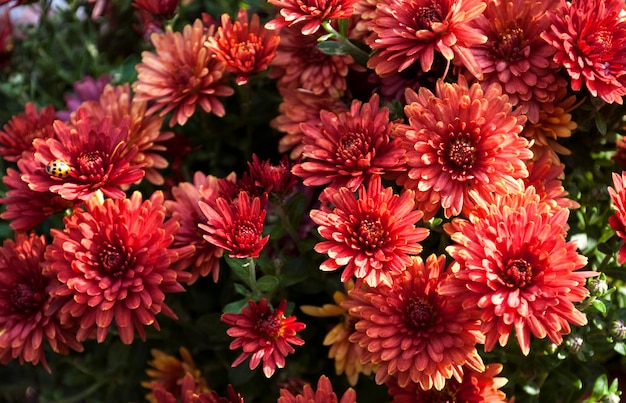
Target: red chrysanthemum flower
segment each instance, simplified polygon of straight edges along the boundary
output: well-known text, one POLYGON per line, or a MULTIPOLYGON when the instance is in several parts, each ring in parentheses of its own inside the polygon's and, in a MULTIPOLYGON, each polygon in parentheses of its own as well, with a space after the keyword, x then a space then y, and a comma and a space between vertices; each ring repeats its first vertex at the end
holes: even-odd
POLYGON ((559 0, 506 0, 504 1, 487 1, 487 7, 482 15, 472 21, 472 25, 488 38, 487 42, 471 47, 471 51, 483 74, 483 87, 495 82, 501 85, 504 93, 508 94, 511 103, 516 106, 520 114, 525 114, 530 122, 535 123, 539 120, 539 112, 542 103, 552 102, 558 89, 568 83, 557 73, 560 67, 552 59, 556 50, 539 36, 548 29, 550 24, 547 12, 556 8, 559 0))
POLYGON ((424 211, 425 219, 431 219, 442 206, 446 217, 454 216, 471 209, 472 203, 467 194, 472 188, 484 193, 492 192, 499 187, 517 187, 516 178, 525 178, 528 174, 524 161, 532 157, 527 140, 519 136, 525 120, 514 113, 506 95, 502 95, 500 85, 494 84, 484 91, 477 82, 468 88, 466 81, 460 76, 458 85, 438 81, 435 94, 425 88, 420 88, 419 93, 407 90, 407 104, 405 111, 411 128, 404 135, 404 143, 408 150, 407 154, 409 169, 407 175, 399 178, 399 183, 408 188, 415 189, 419 208, 424 211))
POLYGON ((346 77, 351 66, 356 66, 354 61, 350 55, 328 55, 317 49, 318 39, 322 33, 307 36, 303 35, 300 31, 294 28, 287 27, 280 30, 280 41, 275 58, 270 63, 271 67, 269 77, 278 79, 278 86, 290 88, 295 90, 300 88, 312 91, 315 95, 328 94, 335 98, 341 97, 347 89, 346 77))
POLYGON ((128 145, 128 134, 129 120, 125 119, 114 127, 111 117, 107 117, 97 126, 92 125, 87 110, 79 109, 76 114, 75 119, 69 126, 58 120, 53 123, 56 138, 35 139, 34 144, 35 151, 34 158, 35 169, 33 173, 24 173, 21 178, 27 182, 32 190, 39 192, 51 191, 69 200, 88 200, 99 190, 109 197, 116 198, 126 197, 121 188, 139 181, 144 175, 141 164, 133 163, 138 147, 128 145), (50 169, 55 162, 62 167, 59 172, 50 169))
POLYGON ((232 202, 223 197, 219 197, 213 202, 209 204, 203 201, 199 202, 200 209, 206 218, 206 224, 199 224, 198 227, 206 232, 204 239, 216 246, 229 251, 231 257, 240 258, 257 258, 269 239, 269 235, 263 237, 263 229, 266 212, 261 205, 261 199, 257 197, 250 197, 246 191, 240 191, 236 199, 232 202))
POLYGON ((576 271, 587 264, 586 257, 577 253, 575 242, 566 240, 569 210, 562 208, 555 209, 549 204, 540 200, 532 186, 524 190, 503 194, 495 193, 483 198, 473 191, 472 197, 476 198, 476 206, 467 219, 455 219, 443 227, 455 243, 445 249, 456 260, 452 267, 453 279, 442 286, 440 291, 445 295, 456 297, 465 309, 479 309, 482 321, 481 330, 485 336, 485 350, 490 352, 498 341, 501 346, 506 346, 513 329, 524 356, 530 352, 530 333, 539 338, 547 337, 555 344, 562 343, 562 335, 570 332, 570 324, 581 326, 586 324, 586 316, 575 308, 574 303, 582 301, 590 292, 585 288, 586 278, 598 274, 590 271, 576 271))
POLYGON ((322 199, 334 205, 333 211, 326 207, 321 210, 312 210, 310 214, 313 221, 319 225, 318 231, 325 240, 315 245, 315 251, 330 256, 319 268, 324 271, 333 271, 345 265, 340 281, 346 282, 355 276, 357 287, 364 281, 373 288, 380 284, 391 285, 393 274, 401 272, 412 263, 411 255, 418 255, 423 248, 419 243, 429 235, 428 229, 414 226, 422 218, 423 213, 415 208, 414 196, 411 190, 405 191, 400 195, 394 194, 392 187, 383 188, 380 177, 373 177, 366 186, 359 187, 357 197, 352 190, 344 187, 339 189, 326 188, 322 199))
POLYGON ((132 4, 133 7, 139 10, 142 10, 156 16, 161 16, 167 19, 171 18, 174 14, 181 0, 134 0, 132 4))
POLYGON ((16 231, 22 232, 31 230, 44 221, 47 217, 71 208, 80 201, 63 199, 59 194, 48 191, 40 192, 32 190, 22 178, 23 174, 32 175, 37 169, 33 157, 28 157, 18 160, 18 171, 8 167, 7 172, 1 179, 8 189, 4 198, 0 198, 0 204, 6 205, 6 210, 0 214, 0 218, 10 221, 10 226, 16 231))
POLYGON ((571 78, 571 88, 577 91, 585 84, 590 94, 609 103, 622 103, 622 96, 626 95, 626 13, 623 0, 576 0, 570 1, 561 0, 559 10, 548 13, 552 29, 542 33, 541 37, 557 50, 554 59, 557 64, 564 67, 571 78))
POLYGON ((267 69, 271 60, 275 57, 280 38, 277 33, 268 30, 260 26, 260 20, 258 15, 254 13, 249 24, 247 10, 242 8, 238 14, 238 21, 233 23, 229 14, 223 14, 221 18, 221 25, 218 29, 216 34, 208 37, 207 47, 213 51, 218 60, 222 62, 231 73, 235 74, 235 80, 238 85, 246 84, 250 75, 267 69))
MULTIPOLYGON (((613 206, 615 209, 615 215, 609 217, 609 223, 611 227, 621 239, 626 240, 626 170, 620 175, 614 172, 612 176, 614 188, 608 187, 608 192, 611 198, 613 206)), ((620 249, 617 256, 617 260, 620 265, 626 264, 626 243, 620 249)))
POLYGON ((17 115, 10 119, 8 123, 4 125, 3 130, 0 130, 0 154, 6 161, 17 161, 22 155, 23 151, 33 151, 33 140, 37 138, 41 138, 45 139, 54 137, 54 131, 52 125, 55 119, 55 111, 52 105, 42 109, 38 112, 34 104, 29 102, 25 107, 25 113, 17 115))
POLYGON ((168 162, 164 157, 157 153, 166 151, 164 142, 174 137, 174 132, 161 132, 163 118, 146 114, 147 103, 134 100, 128 84, 120 86, 106 85, 98 101, 88 101, 83 103, 81 107, 87 111, 93 126, 99 125, 107 116, 111 116, 114 125, 121 125, 125 118, 130 120, 127 147, 137 146, 138 151, 130 163, 137 164, 142 164, 145 172, 145 178, 153 184, 160 185, 164 184, 164 177, 156 170, 168 167, 168 162))
POLYGON ((276 165, 272 165, 270 160, 260 161, 256 154, 252 154, 252 162, 248 162, 249 172, 251 179, 254 183, 254 185, 264 192, 273 195, 274 198, 281 198, 291 193, 299 180, 292 174, 289 160, 287 156, 283 156, 282 160, 276 165))
POLYGON ((197 390, 196 382, 191 374, 186 374, 182 379, 176 393, 172 393, 165 388, 161 383, 155 381, 150 384, 154 395, 154 402, 159 403, 245 403, 243 399, 239 394, 235 392, 234 388, 229 384, 227 388, 228 397, 222 397, 216 391, 205 392, 197 390))
POLYGON ((107 199, 102 203, 95 199, 86 202, 86 210, 75 209, 72 215, 65 218, 63 230, 52 229, 53 241, 46 253, 44 274, 57 279, 60 283, 51 289, 51 295, 70 298, 59 310, 68 320, 77 321, 81 324, 77 336, 81 341, 94 336, 98 342, 104 341, 111 325, 115 324, 121 340, 125 345, 133 342, 135 330, 145 340, 144 326, 160 327, 154 315, 161 313, 176 319, 175 313, 164 303, 166 293, 185 291, 180 283, 186 281, 191 274, 178 270, 176 263, 194 250, 192 246, 173 249, 174 234, 178 228, 178 223, 173 220, 165 221, 165 210, 162 192, 156 192, 147 200, 143 201, 140 192, 134 192, 130 199, 107 199))
POLYGON ((286 134, 280 139, 278 149, 280 153, 290 152, 289 157, 293 160, 299 159, 302 154, 304 146, 303 142, 304 134, 301 128, 302 123, 308 126, 317 127, 322 125, 320 117, 320 110, 327 110, 337 114, 348 109, 344 102, 327 94, 323 94, 317 95, 311 91, 302 89, 293 90, 282 86, 279 90, 283 100, 279 106, 279 115, 270 122, 271 126, 286 134))
MULTIPOLYGON (((13 26, 9 12, 9 9, 5 8, 0 16, 0 68, 6 68, 8 65, 14 48, 13 39, 13 26)), ((0 5, 5 4, 12 0, 0 0, 0 5)))
POLYGON ((305 329, 305 324, 297 321, 295 316, 285 317, 286 301, 282 301, 277 308, 273 309, 264 297, 258 303, 252 300, 242 309, 241 313, 224 313, 220 319, 231 327, 227 331, 228 335, 236 339, 229 344, 231 351, 242 347, 243 351, 233 363, 232 367, 238 366, 250 356, 249 369, 255 369, 262 361, 263 373, 269 379, 277 368, 284 368, 286 355, 295 351, 292 345, 300 346, 305 342, 295 334, 305 329))
MULTIPOLYGON (((180 264, 184 267, 190 266, 191 276, 187 284, 192 284, 202 277, 210 275, 215 283, 219 276, 220 260, 225 249, 203 239, 204 232, 197 226, 207 221, 199 205, 200 201, 207 203, 213 203, 219 194, 219 179, 213 176, 207 176, 201 172, 195 172, 193 179, 193 183, 183 182, 172 188, 171 192, 174 199, 165 201, 165 205, 170 215, 181 224, 175 235, 173 246, 195 245, 195 252, 180 264)), ((230 176, 225 180, 234 182, 234 176, 230 176)))
POLYGON ((54 299, 48 293, 53 284, 51 280, 43 276, 42 271, 46 242, 44 237, 31 234, 17 233, 14 240, 6 239, 0 249, 0 329, 0 362, 6 364, 12 359, 19 359, 20 365, 27 361, 35 365, 40 362, 50 372, 44 353, 44 342, 50 346, 55 353, 68 354, 70 349, 82 351, 83 347, 76 339, 76 329, 70 326, 62 326, 54 306, 54 299))
POLYGON ((355 326, 355 332, 349 339, 367 350, 362 359, 377 365, 376 382, 382 384, 393 376, 402 388, 412 382, 419 383, 424 391, 433 388, 440 390, 444 388, 447 379, 454 378, 461 383, 465 366, 483 372, 484 366, 475 346, 482 341, 476 314, 469 310, 463 310, 449 298, 441 295, 437 290, 445 277, 445 256, 430 255, 425 262, 419 257, 413 257, 412 262, 403 272, 393 274, 392 284, 352 289, 349 294, 351 298, 341 303, 358 321, 355 326))
POLYGON ((206 47, 208 33, 201 20, 197 19, 193 25, 186 25, 181 33, 172 31, 169 27, 164 34, 152 34, 151 39, 157 53, 142 52, 142 63, 136 66, 139 78, 133 85, 136 101, 154 103, 146 112, 152 114, 161 109, 160 117, 173 110, 169 125, 184 125, 195 112, 197 104, 206 112, 220 116, 224 116, 225 110, 218 97, 232 96, 234 90, 222 82, 226 67, 214 57, 212 52, 206 47))
POLYGON ((325 110, 320 111, 321 126, 312 126, 301 124, 301 129, 305 135, 303 139, 304 146, 303 153, 305 161, 294 165, 292 170, 295 175, 304 178, 303 183, 308 186, 327 185, 338 188, 345 186, 354 191, 371 176, 382 175, 388 172, 405 170, 405 151, 400 145, 400 138, 391 139, 394 123, 389 121, 389 110, 385 107, 379 107, 379 97, 375 93, 368 102, 363 104, 357 100, 353 101, 349 111, 339 114, 325 110))
POLYGON ((483 373, 475 371, 470 368, 464 368, 463 381, 459 383, 456 379, 449 379, 442 390, 429 389, 424 391, 418 384, 410 383, 404 387, 400 387, 394 377, 390 378, 387 384, 389 390, 389 394, 393 397, 392 403, 439 402, 478 403, 504 403, 508 402, 503 391, 498 390, 509 381, 505 378, 495 376, 500 373, 503 367, 501 364, 487 364, 483 373))
POLYGON ((351 17, 354 11, 354 6, 359 0, 268 0, 269 3, 279 8, 278 16, 264 25, 269 29, 279 29, 286 26, 291 27, 298 28, 303 35, 311 35, 316 33, 321 26, 322 22, 337 19, 346 19, 351 17))
POLYGON ((351 388, 347 389, 339 401, 333 390, 331 382, 324 374, 319 379, 317 385, 317 390, 315 390, 308 384, 304 385, 302 393, 294 396, 290 391, 284 388, 280 389, 280 396, 277 401, 277 403, 344 403, 356 403, 356 392, 351 388))
POLYGON ((487 5, 481 0, 381 0, 378 4, 371 25, 374 35, 368 36, 367 43, 377 52, 368 60, 368 67, 375 69, 376 73, 383 77, 405 69, 419 60, 422 71, 426 72, 430 70, 434 59, 435 50, 439 52, 449 61, 453 60, 461 62, 476 78, 481 76, 480 68, 470 51, 470 47, 487 42, 487 38, 468 23, 481 14, 487 5))
POLYGON ((527 164, 529 176, 523 179, 525 187, 534 186, 536 193, 540 196, 540 200, 549 204, 554 208, 558 208, 575 209, 580 207, 579 203, 567 197, 568 193, 562 185, 562 180, 564 176, 565 165, 561 163, 555 163, 550 153, 544 152, 535 159, 527 164))

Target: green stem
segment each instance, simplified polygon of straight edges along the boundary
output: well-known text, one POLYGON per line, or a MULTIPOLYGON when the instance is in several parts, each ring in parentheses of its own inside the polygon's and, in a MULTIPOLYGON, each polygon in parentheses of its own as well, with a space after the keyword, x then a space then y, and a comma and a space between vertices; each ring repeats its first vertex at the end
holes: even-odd
POLYGON ((325 20, 327 21, 322 22, 322 25, 327 32, 333 35, 336 40, 343 45, 348 52, 358 64, 366 67, 369 57, 368 53, 361 49, 351 42, 345 37, 332 27, 330 20, 325 20))
POLYGON ((301 252, 300 247, 300 239, 295 228, 293 226, 282 204, 283 203, 275 203, 275 207, 278 215, 286 231, 290 236, 293 240, 298 248, 298 251, 301 252))
POLYGON ((66 399, 57 400, 57 403, 72 403, 82 401, 86 398, 92 395, 97 390, 110 381, 105 378, 103 378, 86 389, 71 397, 65 398, 66 399))
POLYGON ((248 273, 250 286, 252 291, 254 295, 260 295, 260 291, 258 289, 256 285, 256 277, 255 262, 254 258, 247 258, 248 264, 248 273))

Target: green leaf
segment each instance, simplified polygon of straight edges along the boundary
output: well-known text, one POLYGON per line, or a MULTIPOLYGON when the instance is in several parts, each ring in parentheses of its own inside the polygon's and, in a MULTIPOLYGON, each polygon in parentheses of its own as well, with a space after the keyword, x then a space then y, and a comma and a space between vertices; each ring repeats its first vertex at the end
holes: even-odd
POLYGON ((607 131, 607 124, 605 118, 600 114, 596 114, 595 117, 595 123, 596 127, 598 130, 602 135, 606 135, 607 131))
POLYGON ((244 299, 236 301, 230 303, 226 305, 225 306, 223 310, 224 313, 237 313, 241 312, 242 308, 248 304, 248 299, 244 299))
POLYGON ((251 260, 247 259, 233 258, 228 255, 225 255, 224 258, 229 267, 232 269, 236 276, 246 284, 249 288, 253 288, 250 279, 250 268, 251 260))
POLYGON ((343 44, 337 42, 331 41, 324 41, 326 42, 321 42, 317 44, 316 48, 325 54, 330 55, 344 55, 348 54, 343 44))
POLYGON ((273 291, 278 287, 279 283, 279 281, 277 277, 272 275, 266 275, 262 277, 257 281, 257 289, 263 292, 269 292, 273 291))
POLYGON ((235 283, 234 285, 235 291, 239 294, 243 296, 248 297, 250 296, 250 290, 241 284, 235 283))
POLYGON ((606 314, 607 311, 606 306, 603 300, 597 299, 596 299, 592 302, 592 306, 598 311, 603 314, 606 314))
POLYGON ((623 356, 626 356, 626 344, 623 342, 619 342, 614 345, 614 351, 623 356))

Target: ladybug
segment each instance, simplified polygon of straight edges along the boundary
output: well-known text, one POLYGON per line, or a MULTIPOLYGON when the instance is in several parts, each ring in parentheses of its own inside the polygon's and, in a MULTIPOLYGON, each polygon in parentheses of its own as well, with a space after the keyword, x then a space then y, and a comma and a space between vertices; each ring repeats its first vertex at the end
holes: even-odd
POLYGON ((67 162, 60 160, 53 160, 48 163, 46 167, 46 172, 50 175, 59 178, 66 178, 69 174, 72 168, 67 162))

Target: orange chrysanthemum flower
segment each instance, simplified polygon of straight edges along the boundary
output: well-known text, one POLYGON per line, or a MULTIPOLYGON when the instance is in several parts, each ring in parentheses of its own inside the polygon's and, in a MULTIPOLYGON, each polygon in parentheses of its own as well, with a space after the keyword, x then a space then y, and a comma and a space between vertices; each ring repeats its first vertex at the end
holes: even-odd
POLYGON ((476 78, 481 76, 480 68, 470 50, 472 46, 487 42, 487 38, 476 29, 470 26, 469 22, 481 14, 487 5, 481 0, 381 0, 378 4, 371 25, 374 35, 368 36, 367 43, 377 52, 368 60, 368 67, 375 69, 376 73, 383 77, 408 68, 414 63, 419 61, 422 71, 429 71, 433 63, 435 51, 439 52, 449 61, 453 60, 461 62, 476 78))
POLYGON ((0 362, 6 364, 13 359, 19 359, 20 365, 27 361, 36 366, 39 362, 50 372, 44 352, 45 343, 49 345, 55 353, 68 354, 70 349, 82 351, 83 347, 76 339, 76 330, 72 324, 62 325, 58 313, 54 307, 57 302, 48 292, 54 285, 52 280, 43 276, 42 271, 46 241, 44 237, 31 234, 17 233, 14 240, 10 239, 5 240, 0 248, 0 330, 0 362))
POLYGON ((401 272, 412 263, 411 256, 420 254, 422 247, 419 243, 429 235, 428 229, 414 226, 422 218, 423 213, 415 208, 414 195, 410 189, 397 196, 391 187, 383 188, 380 177, 375 176, 365 185, 359 188, 357 197, 352 189, 344 187, 339 189, 325 188, 322 199, 334 205, 334 210, 324 206, 321 210, 312 210, 310 214, 312 220, 319 225, 318 231, 325 240, 315 245, 315 251, 330 256, 319 268, 324 271, 333 271, 345 265, 340 281, 347 282, 355 275, 357 287, 364 281, 373 288, 381 284, 390 286, 392 282, 392 274, 401 272))
POLYGON ((505 378, 496 376, 502 371, 503 366, 500 364, 487 364, 485 368, 484 372, 478 372, 469 368, 464 368, 463 381, 459 382, 455 379, 448 380, 445 386, 442 390, 431 389, 427 390, 422 389, 418 384, 410 383, 403 387, 398 386, 396 379, 391 377, 387 384, 389 389, 389 393, 393 398, 392 403, 440 402, 493 403, 504 403, 508 402, 504 393, 498 390, 509 381, 505 378))
POLYGON ((552 59, 556 51, 553 47, 540 38, 540 34, 549 28, 550 22, 547 16, 547 12, 556 8, 559 0, 505 0, 501 1, 489 0, 483 14, 472 21, 472 25, 489 39, 485 43, 475 45, 470 48, 483 74, 483 87, 495 82, 501 85, 504 93, 508 94, 511 102, 521 114, 525 114, 530 122, 537 123, 540 117, 541 104, 554 101, 557 90, 568 83, 557 73, 560 67, 552 59))
POLYGON ((197 391, 197 386, 196 381, 192 375, 188 373, 182 379, 179 385, 177 385, 177 390, 173 393, 167 390, 162 384, 157 381, 152 382, 150 386, 153 392, 155 402, 159 403, 244 403, 243 399, 234 389, 230 383, 227 387, 228 397, 222 397, 216 391, 204 392, 197 391))
POLYGON ((198 105, 206 112, 220 116, 224 116, 225 110, 219 98, 232 95, 234 90, 222 82, 226 67, 214 57, 212 52, 206 47, 208 32, 199 18, 191 25, 186 25, 181 33, 172 31, 169 27, 163 35, 155 33, 150 37, 157 53, 142 52, 142 63, 137 65, 138 79, 133 85, 136 100, 140 102, 153 102, 152 106, 147 110, 146 114, 152 114, 161 109, 160 116, 173 112, 168 125, 184 125, 194 113, 198 105))
MULTIPOLYGON (((322 307, 318 307, 306 305, 300 307, 303 312, 309 315, 317 317, 323 317, 342 316, 343 320, 330 330, 324 339, 323 344, 326 346, 331 345, 328 357, 335 360, 335 369, 337 376, 345 373, 350 385, 356 386, 360 373, 366 375, 370 375, 373 368, 369 363, 363 364, 361 359, 365 351, 365 349, 359 345, 349 341, 349 337, 354 333, 354 327, 355 321, 353 317, 349 315, 347 310, 340 306, 344 300, 351 298, 350 296, 336 290, 333 296, 336 305, 332 304, 326 304, 322 307)), ((354 282, 351 280, 343 284, 347 293, 354 288, 354 282)))
POLYGON ((23 151, 34 151, 33 140, 37 138, 52 138, 55 136, 52 124, 56 118, 54 107, 51 105, 38 111, 34 104, 30 102, 25 105, 25 112, 10 119, 8 123, 4 125, 2 130, 0 130, 0 154, 6 161, 17 161, 22 155, 23 151))
POLYGON ((121 198, 126 196, 122 189, 144 177, 143 164, 136 163, 137 145, 129 145, 129 118, 124 119, 115 126, 110 115, 96 125, 93 125, 87 111, 81 108, 77 112, 71 124, 67 125, 59 120, 55 121, 53 125, 56 137, 46 139, 35 139, 33 143, 35 150, 32 173, 24 173, 21 178, 27 182, 32 190, 39 192, 51 191, 69 200, 89 200, 98 190, 108 197, 121 198))
POLYGON ((462 383, 464 366, 480 372, 484 371, 484 366, 475 346, 482 340, 476 315, 470 310, 462 310, 447 297, 441 295, 437 290, 445 277, 445 256, 430 255, 425 262, 419 257, 412 257, 412 263, 404 271, 394 274, 390 285, 381 284, 376 287, 356 288, 349 292, 350 298, 341 303, 356 319, 355 332, 349 339, 367 350, 363 357, 364 361, 377 365, 376 382, 382 384, 391 377, 395 377, 399 386, 405 387, 412 382, 420 384, 422 389, 444 389, 447 379, 453 378, 462 383))
POLYGON ((374 94, 368 102, 363 104, 357 100, 353 101, 349 111, 337 114, 326 110, 320 111, 321 125, 311 126, 302 123, 300 127, 304 134, 303 142, 304 146, 303 153, 305 160, 293 166, 293 173, 297 176, 304 178, 303 183, 307 186, 315 186, 326 185, 337 188, 344 187, 354 191, 370 177, 405 169, 405 151, 400 145, 400 138, 390 138, 395 124, 389 120, 389 110, 385 107, 380 107, 378 94, 374 94))
POLYGON ((467 219, 455 219, 443 227, 455 243, 445 249, 456 260, 452 267, 453 279, 442 286, 440 291, 445 295, 456 298, 465 309, 479 309, 482 323, 481 330, 485 336, 485 351, 491 351, 497 343, 505 347, 514 329, 522 354, 527 355, 530 350, 530 335, 540 338, 547 337, 558 346, 562 341, 562 335, 570 333, 570 324, 581 326, 586 324, 586 316, 575 308, 574 303, 582 301, 589 293, 585 286, 587 278, 598 274, 590 271, 577 271, 587 264, 587 258, 577 253, 575 242, 566 240, 569 210, 562 208, 555 209, 549 204, 540 200, 532 186, 524 190, 505 194, 495 193, 484 198, 472 191, 472 195, 476 200, 476 206, 467 219))
POLYGON ((242 348, 244 352, 233 362, 232 367, 237 366, 250 357, 249 369, 255 369, 262 361, 263 373, 269 379, 274 373, 276 368, 284 368, 286 355, 295 351, 292 345, 302 346, 305 342, 295 334, 305 329, 305 324, 297 321, 295 316, 285 317, 286 300, 282 301, 276 309, 272 308, 266 299, 262 298, 258 303, 252 300, 242 310, 240 314, 224 313, 220 319, 231 327, 227 331, 228 335, 236 338, 229 346, 231 350, 242 348))
POLYGON ((260 26, 260 20, 258 15, 254 14, 249 24, 247 10, 242 8, 238 14, 238 21, 233 23, 229 14, 223 14, 221 18, 221 25, 218 29, 216 34, 208 37, 207 46, 226 67, 229 72, 235 74, 235 80, 238 85, 246 84, 250 75, 267 69, 271 60, 275 57, 280 38, 277 33, 268 30, 260 26))
POLYGON ((286 26, 291 27, 298 28, 303 35, 311 35, 316 33, 321 26, 322 22, 337 19, 346 19, 351 17, 354 11, 354 4, 359 0, 268 0, 269 3, 279 8, 277 17, 265 24, 267 29, 279 29, 286 26))
MULTIPOLYGON (((195 385, 194 393, 209 393, 209 389, 204 378, 202 376, 200 370, 196 368, 194 361, 188 349, 180 346, 179 353, 182 360, 157 349, 152 349, 151 353, 154 359, 148 363, 152 368, 146 370, 146 374, 152 379, 148 381, 142 381, 141 385, 145 388, 151 389, 153 382, 157 382, 168 392, 177 397, 179 396, 180 389, 180 385, 184 377, 188 374, 192 375, 195 385)), ((153 393, 146 394, 146 399, 153 403, 157 401, 153 393)))
POLYGON ((562 181, 564 174, 565 165, 559 162, 555 164, 551 153, 543 152, 535 159, 527 164, 529 176, 523 179, 525 187, 534 186, 536 193, 540 196, 540 200, 549 204, 554 208, 558 208, 575 209, 580 207, 579 203, 567 197, 568 193, 563 186, 562 181))
MULTIPOLYGON (((615 208, 615 215, 609 217, 609 223, 611 227, 621 239, 626 240, 626 172, 622 172, 622 174, 613 173, 612 176, 614 188, 608 187, 608 191, 614 208, 615 208)), ((620 249, 617 255, 617 260, 620 265, 626 264, 626 243, 620 249)))
POLYGON ((571 78, 571 88, 576 91, 580 90, 584 83, 590 94, 607 102, 622 104, 622 96, 626 95, 626 14, 623 0, 575 0, 571 1, 561 0, 559 9, 548 14, 552 25, 550 30, 542 33, 541 37, 557 50, 554 59, 557 64, 564 67, 571 78))
POLYGON ((280 87, 279 90, 283 100, 279 106, 279 115, 270 122, 271 126, 286 134, 280 139, 278 149, 280 153, 284 153, 289 152, 289 157, 293 160, 299 159, 302 154, 304 146, 303 142, 304 134, 300 125, 306 125, 310 127, 318 127, 322 125, 320 115, 320 110, 326 110, 337 114, 347 110, 346 104, 342 101, 327 94, 323 94, 317 95, 311 91, 302 89, 297 89, 293 90, 285 87, 280 87))
POLYGON ((419 93, 407 90, 407 104, 405 111, 411 127, 404 134, 404 144, 408 150, 407 154, 409 169, 408 174, 399 178, 399 183, 410 189, 415 189, 419 208, 424 211, 425 219, 431 219, 442 206, 446 217, 456 216, 471 209, 472 203, 467 194, 472 189, 486 194, 499 188, 518 187, 515 179, 526 177, 528 173, 524 162, 532 157, 527 140, 519 135, 523 127, 524 119, 513 112, 507 96, 502 95, 500 85, 494 84, 484 91, 478 82, 469 87, 461 76, 458 83, 449 84, 439 80, 436 87, 436 95, 426 88, 420 88, 419 93))
POLYGON ((135 329, 145 341, 144 325, 159 328, 155 315, 161 313, 176 319, 175 313, 164 303, 166 293, 185 291, 180 283, 186 281, 190 274, 178 269, 176 263, 194 250, 192 246, 176 249, 171 247, 178 224, 175 220, 165 221, 165 210, 162 192, 154 192, 150 199, 143 201, 140 192, 134 192, 130 199, 106 199, 103 203, 95 199, 86 201, 86 210, 75 209, 72 215, 65 218, 63 230, 52 229, 53 241, 46 253, 44 274, 57 279, 59 283, 49 291, 52 296, 69 299, 60 309, 67 321, 77 321, 81 324, 76 337, 81 341, 95 336, 98 342, 104 342, 111 325, 115 324, 121 341, 127 345, 133 342, 135 329))
POLYGON ((317 49, 318 39, 322 33, 306 36, 302 34, 295 28, 286 27, 280 30, 280 43, 278 47, 276 56, 270 64, 271 68, 269 77, 278 79, 278 86, 294 89, 300 88, 312 91, 316 96, 326 93, 337 99, 344 94, 347 88, 346 77, 351 66, 355 65, 354 61, 350 55, 328 55, 317 49))
POLYGON ((94 126, 100 124, 107 116, 111 116, 114 125, 120 125, 125 118, 129 118, 128 146, 137 146, 138 151, 131 161, 136 164, 144 164, 143 169, 145 173, 145 178, 153 184, 160 185, 164 184, 164 177, 156 170, 168 167, 168 161, 158 153, 166 150, 164 142, 174 137, 174 132, 161 132, 163 118, 147 114, 147 102, 136 101, 131 94, 129 84, 118 86, 106 85, 98 101, 86 101, 80 107, 86 110, 94 126))
POLYGON ((335 403, 356 403, 356 392, 350 387, 339 400, 333 389, 331 382, 324 374, 319 379, 317 385, 317 390, 315 390, 308 384, 304 385, 302 393, 294 396, 290 391, 284 388, 280 389, 280 396, 277 401, 277 403, 335 403))

